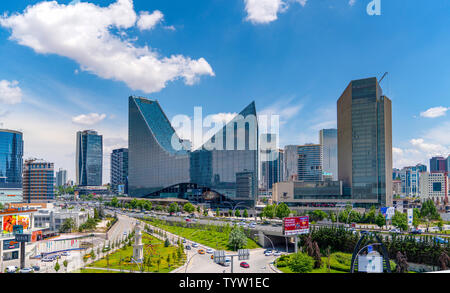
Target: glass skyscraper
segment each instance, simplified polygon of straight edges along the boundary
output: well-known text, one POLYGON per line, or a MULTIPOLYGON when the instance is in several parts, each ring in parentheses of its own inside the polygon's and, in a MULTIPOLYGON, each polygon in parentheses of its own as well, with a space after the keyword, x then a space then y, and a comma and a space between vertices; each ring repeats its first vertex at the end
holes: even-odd
POLYGON ((324 175, 332 176, 333 181, 338 181, 338 158, 337 135, 337 129, 324 129, 320 131, 319 138, 322 149, 322 162, 323 166, 322 167, 324 175))
POLYGON ((322 181, 323 179, 322 164, 322 160, 321 145, 311 144, 304 145, 298 146, 298 181, 305 181, 309 182, 322 181))
POLYGON ((76 162, 76 181, 78 186, 102 186, 103 153, 103 137, 93 130, 77 131, 76 162))
POLYGON ((128 173, 128 161, 129 157, 128 149, 124 148, 114 150, 111 154, 111 186, 113 190, 117 192, 119 185, 124 185, 124 188, 127 183, 128 173))
POLYGON ((379 206, 392 206, 392 121, 391 100, 384 96, 376 78, 351 81, 337 103, 338 131, 338 178, 344 182, 344 187, 351 188, 352 200, 362 207, 379 206))
POLYGON ((17 131, 0 129, 0 188, 22 188, 22 181, 23 159, 23 134, 17 131))
POLYGON ((168 119, 162 110, 158 102, 140 97, 129 97, 129 195, 136 197, 145 197, 176 185, 187 184, 194 186, 207 188, 232 200, 238 200, 253 204, 257 194, 258 166, 258 131, 255 104, 252 103, 203 145, 192 152, 184 145, 179 150, 173 147, 172 142, 183 144, 183 142, 176 134, 168 119))

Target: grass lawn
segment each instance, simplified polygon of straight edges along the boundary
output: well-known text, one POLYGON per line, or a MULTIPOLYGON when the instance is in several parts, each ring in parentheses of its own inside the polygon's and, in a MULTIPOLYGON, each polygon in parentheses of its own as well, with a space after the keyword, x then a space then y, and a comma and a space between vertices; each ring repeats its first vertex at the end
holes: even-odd
MULTIPOLYGON (((228 247, 229 232, 223 232, 217 231, 215 226, 213 226, 208 230, 206 227, 205 230, 200 230, 197 228, 189 228, 185 227, 173 226, 168 225, 161 221, 155 220, 147 220, 148 223, 155 226, 172 233, 188 239, 201 244, 208 246, 217 250, 234 250, 234 247, 228 247)), ((244 248, 250 249, 259 248, 260 246, 253 240, 247 237, 247 246, 244 248)))
POLYGON ((76 273, 119 273, 121 272, 113 271, 98 270, 94 269, 81 269, 75 272, 76 273))
MULTIPOLYGON (((351 263, 352 254, 339 252, 331 253, 330 260, 330 273, 350 273, 351 263)), ((327 265, 328 259, 327 257, 322 257, 322 264, 321 268, 317 269, 313 269, 310 273, 328 273, 328 269, 327 265)), ((284 273, 293 273, 289 266, 284 267, 278 267, 278 269, 284 273)), ((394 270, 396 266, 392 260, 391 263, 391 270, 394 270)))
MULTIPOLYGON (((150 267, 144 266, 146 272, 150 272, 167 273, 184 264, 185 254, 183 257, 178 263, 174 264, 172 255, 177 252, 178 248, 172 246, 168 247, 164 247, 164 242, 154 237, 144 233, 143 235, 144 251, 144 256, 152 255, 152 262, 150 267), (168 254, 172 259, 170 269, 167 261, 168 254), (157 261, 159 258, 161 261, 159 268, 157 261)), ((93 263, 88 265, 86 269, 93 267, 102 268, 121 269, 127 271, 132 270, 138 272, 140 267, 132 261, 131 258, 133 254, 133 247, 131 246, 124 249, 120 249, 109 255, 108 258, 105 257, 93 263)))

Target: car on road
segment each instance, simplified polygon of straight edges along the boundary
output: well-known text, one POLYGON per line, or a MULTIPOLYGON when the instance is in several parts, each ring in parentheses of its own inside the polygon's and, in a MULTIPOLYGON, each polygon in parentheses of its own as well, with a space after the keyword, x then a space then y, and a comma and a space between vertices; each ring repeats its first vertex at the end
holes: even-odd
POLYGON ((9 266, 6 268, 6 272, 9 273, 16 273, 17 269, 17 267, 15 266, 9 266))
POLYGON ((33 269, 31 268, 22 268, 24 269, 21 269, 20 268, 19 273, 33 273, 33 269))
POLYGON ((192 247, 197 248, 199 245, 196 243, 192 243, 192 247))
POLYGON ((185 246, 186 250, 191 250, 191 246, 187 245, 186 244, 186 248, 185 246))
POLYGON ((225 266, 231 266, 231 257, 226 257, 225 260, 226 261, 222 264, 225 266))
POLYGON ((410 232, 413 234, 422 234, 423 233, 421 229, 414 229, 410 232))
POLYGON ((245 268, 250 268, 250 265, 246 262, 241 262, 240 265, 240 267, 245 268))
POLYGON ((272 256, 273 254, 272 250, 266 250, 264 253, 265 256, 272 256))
POLYGON ((198 253, 202 255, 206 253, 204 249, 200 249, 199 248, 198 253))
POLYGON ((391 233, 399 234, 402 232, 398 229, 395 228, 390 230, 391 233))
POLYGON ((182 243, 185 244, 186 243, 186 239, 183 239, 182 243))
POLYGON ((283 254, 281 252, 277 250, 278 251, 276 251, 272 254, 275 256, 280 256, 283 254))
POLYGON ((32 267, 32 268, 35 272, 40 271, 40 267, 36 265, 35 265, 33 266, 32 267))
POLYGON ((185 219, 186 222, 191 222, 191 219, 187 217, 185 219))
MULTIPOLYGON (((66 256, 66 257, 71 255, 70 252, 66 251, 65 251, 61 253, 61 256, 66 256)), ((106 250, 106 247, 105 248, 106 250)), ((109 250, 109 247, 108 248, 109 250)))
POLYGON ((213 253, 213 249, 209 248, 206 250, 207 255, 208 254, 212 254, 213 253))
POLYGON ((43 262, 51 262, 55 261, 55 258, 47 257, 45 257, 40 260, 43 262))

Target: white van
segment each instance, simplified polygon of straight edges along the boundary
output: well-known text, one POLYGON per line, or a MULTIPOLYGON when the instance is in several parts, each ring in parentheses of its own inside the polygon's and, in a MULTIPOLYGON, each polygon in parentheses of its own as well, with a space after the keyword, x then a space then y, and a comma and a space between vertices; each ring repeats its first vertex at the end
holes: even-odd
POLYGON ((227 266, 231 266, 231 257, 226 257, 225 259, 224 266, 229 267, 227 266))

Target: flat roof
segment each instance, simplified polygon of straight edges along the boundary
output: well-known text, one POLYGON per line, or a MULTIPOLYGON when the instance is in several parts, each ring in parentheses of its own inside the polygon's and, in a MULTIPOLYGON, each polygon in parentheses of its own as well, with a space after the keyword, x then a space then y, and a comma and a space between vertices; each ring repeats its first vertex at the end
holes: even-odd
POLYGON ((23 133, 19 131, 6 129, 0 129, 0 132, 3 132, 14 133, 23 135, 23 133))
POLYGON ((24 214, 33 212, 37 212, 37 210, 33 209, 32 210, 20 211, 0 211, 0 215, 19 214, 24 214))

